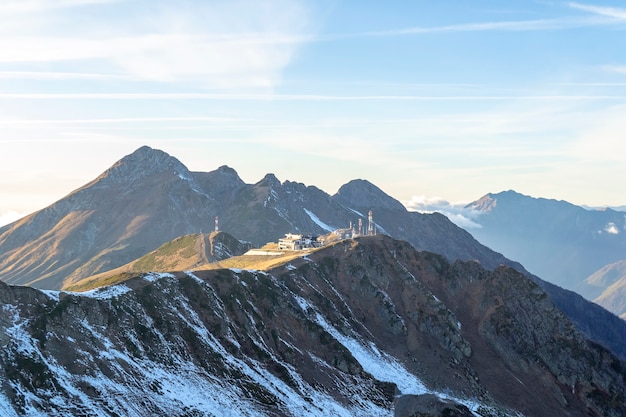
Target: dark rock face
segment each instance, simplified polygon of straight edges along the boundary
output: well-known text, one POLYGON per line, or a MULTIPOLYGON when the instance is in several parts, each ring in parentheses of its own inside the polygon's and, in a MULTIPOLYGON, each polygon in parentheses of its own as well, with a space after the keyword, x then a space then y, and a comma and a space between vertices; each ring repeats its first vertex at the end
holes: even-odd
POLYGON ((343 241, 269 271, 221 270, 139 276, 118 286, 101 288, 88 294, 44 292, 31 288, 0 285, 0 342, 3 348, 0 360, 0 409, 4 415, 228 415, 257 416, 320 416, 464 415, 492 416, 541 415, 577 417, 592 415, 623 416, 626 409, 626 369, 615 356, 583 338, 536 284, 507 266, 489 272, 475 262, 448 263, 442 256, 414 250, 409 244, 382 236, 343 241))
POLYGON ((226 259, 243 254, 252 248, 248 242, 242 242, 236 239, 228 233, 220 232, 209 234, 209 254, 207 255, 208 261, 213 262, 226 259))

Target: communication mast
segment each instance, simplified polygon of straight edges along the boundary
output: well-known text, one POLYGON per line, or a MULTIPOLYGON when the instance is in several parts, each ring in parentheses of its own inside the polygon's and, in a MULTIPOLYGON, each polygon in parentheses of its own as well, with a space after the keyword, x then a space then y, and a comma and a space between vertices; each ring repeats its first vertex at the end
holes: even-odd
POLYGON ((368 215, 368 227, 367 234, 371 236, 375 234, 374 227, 373 217, 373 213, 372 210, 369 210, 368 215))

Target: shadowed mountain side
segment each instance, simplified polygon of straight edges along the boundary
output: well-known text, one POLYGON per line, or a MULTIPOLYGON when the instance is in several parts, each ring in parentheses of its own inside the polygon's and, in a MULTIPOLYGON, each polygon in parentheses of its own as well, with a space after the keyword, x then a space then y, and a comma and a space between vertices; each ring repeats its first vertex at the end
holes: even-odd
POLYGON ((626 361, 626 321, 621 319, 617 316, 599 305, 589 301, 575 292, 567 290, 529 274, 527 276, 536 283, 547 293, 551 300, 577 327, 585 336, 607 348, 622 359, 626 361))
POLYGON ((415 250, 410 244, 383 236, 372 236, 338 242, 265 271, 230 269, 164 274, 145 274, 119 285, 82 294, 47 292, 0 283, 0 341, 4 349, 0 359, 0 378, 9 382, 0 386, 0 400, 7 416, 20 415, 213 415, 270 416, 390 416, 394 414, 394 402, 409 416, 432 410, 470 412, 477 416, 532 416, 581 417, 590 415, 620 417, 626 412, 626 369, 613 354, 584 339, 537 285, 510 267, 486 270, 476 262, 448 262, 443 256, 415 250))

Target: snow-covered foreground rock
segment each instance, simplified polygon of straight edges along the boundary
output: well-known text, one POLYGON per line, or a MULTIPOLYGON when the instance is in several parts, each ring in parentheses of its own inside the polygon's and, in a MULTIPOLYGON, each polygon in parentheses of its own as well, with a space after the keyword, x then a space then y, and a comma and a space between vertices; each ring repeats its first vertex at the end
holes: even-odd
POLYGON ((96 416, 394 416, 395 404, 405 396, 428 396, 475 416, 558 415, 581 416, 593 413, 617 417, 623 410, 625 368, 608 352, 586 341, 547 299, 543 292, 523 276, 507 268, 490 272, 473 263, 448 264, 442 257, 412 249, 408 244, 381 236, 339 243, 268 272, 233 269, 141 275, 119 285, 83 293, 51 292, 0 284, 0 366, 0 416, 92 415, 96 416))

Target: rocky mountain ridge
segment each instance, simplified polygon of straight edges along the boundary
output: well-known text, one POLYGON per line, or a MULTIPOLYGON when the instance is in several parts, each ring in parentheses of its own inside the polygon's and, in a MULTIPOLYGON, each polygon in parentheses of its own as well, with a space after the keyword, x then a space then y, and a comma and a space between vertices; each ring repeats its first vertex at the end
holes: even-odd
POLYGON ((490 271, 471 261, 449 263, 443 256, 415 250, 410 244, 383 235, 341 241, 267 271, 230 269, 162 274, 142 274, 121 284, 83 294, 41 290, 0 284, 1 372, 0 410, 5 416, 34 415, 301 416, 410 416, 438 408, 442 415, 499 416, 622 416, 626 399, 626 371, 622 362, 603 348, 586 340, 551 302, 543 290, 519 272, 505 266, 490 271))
POLYGON ((237 238, 259 246, 293 232, 320 234, 357 224, 359 219, 366 225, 369 210, 375 208, 374 222, 379 231, 410 242, 417 248, 444 254, 450 259, 478 259, 489 268, 512 262, 500 255, 477 243, 473 237, 439 214, 424 215, 407 211, 400 203, 366 180, 354 180, 341 187, 335 196, 331 196, 316 187, 289 181, 281 182, 271 173, 255 184, 245 184, 231 167, 221 167, 211 172, 190 172, 180 161, 159 150, 143 147, 119 161, 95 180, 48 207, 0 229, 0 279, 9 283, 30 285, 45 289, 58 289, 79 279, 123 265, 182 235, 214 230, 214 217, 219 216, 220 229, 226 231, 237 238))
MULTIPOLYGON (((245 184, 233 169, 223 166, 212 172, 190 172, 176 159, 159 150, 143 147, 119 161, 97 179, 48 207, 0 229, 0 279, 8 283, 55 289, 71 285, 86 277, 124 265, 141 257, 165 243, 184 235, 213 230, 215 216, 219 216, 219 228, 242 240, 258 246, 277 239, 290 232, 322 234, 334 229, 358 224, 359 219, 367 226, 368 211, 374 207, 375 228, 380 232, 408 242, 417 249, 443 254, 450 262, 457 260, 478 260, 486 269, 494 269, 501 265, 509 265, 527 274, 521 265, 482 245, 467 232, 456 226, 441 214, 422 214, 410 212, 377 187, 365 180, 354 180, 342 186, 333 197, 316 187, 289 181, 281 182, 271 173, 255 184, 245 184)), ((609 348, 620 357, 626 358, 626 323, 597 306, 535 277, 531 277, 549 294, 552 300, 588 337, 609 348)))

